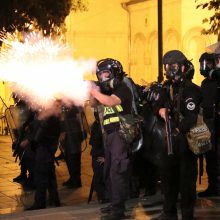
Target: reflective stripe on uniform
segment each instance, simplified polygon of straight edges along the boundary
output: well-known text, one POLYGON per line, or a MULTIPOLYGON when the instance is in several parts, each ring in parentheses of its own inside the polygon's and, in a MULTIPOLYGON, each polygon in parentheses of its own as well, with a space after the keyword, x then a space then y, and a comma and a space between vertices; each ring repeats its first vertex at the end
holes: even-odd
MULTIPOLYGON (((104 106, 104 115, 114 114, 115 112, 112 107, 110 107, 104 106)), ((115 108, 116 108, 118 112, 122 112, 123 110, 122 106, 120 105, 116 105, 115 108)))
POLYGON ((106 119, 103 121, 103 125, 107 125, 112 123, 119 122, 119 117, 113 117, 106 119))
POLYGON ((118 112, 122 112, 123 110, 122 106, 121 105, 117 105, 115 106, 118 111, 118 112))

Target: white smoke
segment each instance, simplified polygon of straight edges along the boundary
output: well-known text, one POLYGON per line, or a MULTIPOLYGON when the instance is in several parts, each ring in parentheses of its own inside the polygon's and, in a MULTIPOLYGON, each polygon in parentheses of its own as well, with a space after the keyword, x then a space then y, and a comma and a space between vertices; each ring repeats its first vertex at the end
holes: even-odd
POLYGON ((94 71, 96 63, 94 59, 87 60, 83 59, 76 60, 72 58, 70 47, 62 42, 61 40, 57 42, 50 37, 45 37, 38 33, 32 32, 24 37, 23 41, 21 43, 15 35, 8 35, 8 37, 3 39, 3 47, 0 54, 0 79, 9 82, 12 90, 25 100, 33 109, 46 108, 52 104, 56 98, 62 99, 63 102, 69 103, 73 103, 76 105, 82 105, 88 99, 90 83, 83 80, 84 74, 94 71))

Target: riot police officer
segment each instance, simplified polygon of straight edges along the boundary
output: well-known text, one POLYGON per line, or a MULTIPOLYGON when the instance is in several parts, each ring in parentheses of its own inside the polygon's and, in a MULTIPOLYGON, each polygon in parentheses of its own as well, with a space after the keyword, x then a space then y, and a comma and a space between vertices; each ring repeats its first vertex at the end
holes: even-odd
POLYGON ((61 111, 61 103, 58 99, 52 107, 44 111, 33 121, 34 128, 32 133, 21 142, 20 146, 24 148, 31 144, 32 148, 35 152, 35 156, 34 177, 36 189, 33 205, 25 210, 45 209, 47 204, 46 205, 47 189, 48 191, 50 204, 56 206, 60 206, 60 201, 57 188, 57 183, 56 178, 54 161, 61 129, 60 117, 61 111))
POLYGON ((211 141, 212 139, 212 150, 205 154, 206 162, 206 170, 208 178, 208 186, 206 190, 198 193, 198 197, 220 196, 220 183, 218 177, 220 176, 219 169, 219 164, 218 151, 217 146, 215 142, 215 103, 217 91, 217 85, 218 81, 214 78, 213 80, 213 71, 215 71, 215 63, 214 54, 209 53, 205 52, 201 56, 199 60, 200 64, 200 72, 205 78, 201 84, 201 89, 203 97, 202 101, 201 106, 203 110, 203 116, 204 120, 212 134, 211 141))
POLYGON ((124 212, 125 210, 125 201, 128 196, 129 165, 130 161, 128 155, 129 147, 119 134, 119 118, 114 107, 122 114, 131 114, 132 108, 132 95, 130 90, 123 81, 124 73, 123 68, 120 62, 111 58, 107 58, 99 61, 98 60, 96 73, 100 84, 100 88, 94 85, 90 92, 91 96, 95 98, 95 100, 91 100, 94 106, 96 100, 103 105, 103 120, 102 124, 105 132, 104 142, 105 150, 105 161, 104 165, 105 175, 105 179, 109 178, 110 196, 111 204, 112 205, 101 211, 105 212, 109 212, 109 214, 102 217, 102 219, 109 220, 117 220, 125 218, 124 212))
POLYGON ((25 101, 20 99, 17 94, 13 93, 13 98, 15 102, 15 108, 17 109, 18 113, 18 122, 15 124, 20 125, 14 131, 15 136, 16 140, 15 141, 12 145, 13 151, 13 156, 18 157, 19 157, 20 161, 20 168, 21 172, 19 176, 16 177, 12 180, 15 182, 21 183, 24 189, 25 190, 34 189, 34 170, 33 172, 34 166, 34 154, 30 147, 28 146, 25 150, 20 147, 20 144, 25 137, 27 136, 31 129, 31 124, 34 119, 35 115, 35 113, 28 105, 25 101), (27 173, 28 171, 28 175, 27 177, 27 173))
POLYGON ((68 188, 78 188, 82 186, 81 179, 81 144, 83 140, 83 134, 82 132, 80 123, 81 111, 79 107, 72 105, 73 106, 66 107, 64 108, 63 113, 63 129, 64 135, 63 140, 61 140, 64 150, 65 159, 70 177, 68 180, 62 184, 68 188))
MULTIPOLYGON (((170 122, 171 130, 172 147, 168 155, 167 148, 162 149, 161 154, 161 164, 160 169, 162 185, 164 196, 164 200, 163 211, 157 220, 177 220, 177 201, 179 192, 181 196, 181 204, 182 220, 194 220, 194 208, 196 196, 197 163, 197 157, 190 151, 185 134, 196 124, 201 98, 201 93, 199 87, 192 83, 187 75, 190 71, 192 67, 183 53, 178 50, 170 50, 163 57, 163 62, 166 73, 167 81, 163 83, 163 88, 159 94, 158 101, 154 109, 156 114, 166 123, 170 122), (166 115, 168 111, 169 116, 166 115)), ((168 142, 167 140, 166 145, 168 147, 168 142)))

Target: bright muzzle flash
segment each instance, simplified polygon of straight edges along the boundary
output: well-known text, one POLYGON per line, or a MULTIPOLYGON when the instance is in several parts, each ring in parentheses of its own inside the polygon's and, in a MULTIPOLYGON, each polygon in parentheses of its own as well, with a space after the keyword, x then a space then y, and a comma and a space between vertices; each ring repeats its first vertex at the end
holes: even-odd
POLYGON ((2 39, 3 43, 0 53, 0 79, 9 82, 12 91, 16 93, 30 104, 33 109, 46 108, 57 98, 61 99, 67 103, 73 102, 77 105, 83 105, 84 101, 88 98, 89 93, 90 83, 83 79, 85 73, 94 72, 96 63, 94 59, 87 60, 83 59, 73 59, 70 48, 67 44, 63 43, 61 38, 56 41, 50 36, 46 37, 39 33, 33 32, 25 35, 21 42, 15 34, 7 34, 5 38, 2 39))

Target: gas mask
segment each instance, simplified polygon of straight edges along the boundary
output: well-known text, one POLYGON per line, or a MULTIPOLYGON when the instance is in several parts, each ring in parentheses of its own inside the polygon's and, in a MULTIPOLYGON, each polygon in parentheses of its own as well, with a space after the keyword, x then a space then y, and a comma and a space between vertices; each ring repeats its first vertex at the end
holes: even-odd
POLYGON ((183 73, 181 71, 181 66, 179 64, 175 63, 173 64, 164 64, 165 72, 166 70, 166 75, 167 79, 175 82, 181 82, 183 79, 183 73))
POLYGON ((111 81, 114 79, 107 78, 103 78, 100 82, 100 84, 101 92, 105 94, 111 94, 112 90, 111 85, 111 81))
POLYGON ((212 61, 207 60, 203 59, 205 60, 200 61, 200 71, 201 75, 205 76, 203 77, 208 77, 209 74, 212 69, 214 68, 213 63, 212 61))
POLYGON ((120 82, 116 78, 115 79, 109 71, 103 71, 99 73, 98 74, 98 80, 99 78, 101 92, 105 94, 110 95, 114 89, 116 89, 120 82), (109 74, 106 74, 107 73, 109 74))
POLYGON ((102 92, 105 94, 111 94, 113 90, 115 90, 122 81, 124 76, 124 73, 123 68, 120 62, 114 59, 110 58, 107 58, 100 60, 97 62, 97 66, 96 73, 98 79, 100 83, 100 87, 102 92))

